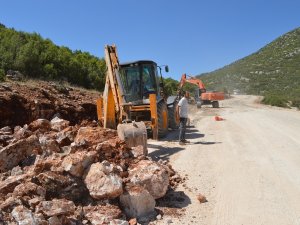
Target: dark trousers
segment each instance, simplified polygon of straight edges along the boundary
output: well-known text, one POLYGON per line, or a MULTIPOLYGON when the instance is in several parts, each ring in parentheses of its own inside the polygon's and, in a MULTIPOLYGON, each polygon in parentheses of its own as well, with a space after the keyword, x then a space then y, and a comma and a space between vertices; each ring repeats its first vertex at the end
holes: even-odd
POLYGON ((180 124, 179 129, 180 129, 179 136, 179 141, 183 141, 185 140, 185 136, 186 128, 187 118, 182 118, 181 116, 180 120, 180 124))

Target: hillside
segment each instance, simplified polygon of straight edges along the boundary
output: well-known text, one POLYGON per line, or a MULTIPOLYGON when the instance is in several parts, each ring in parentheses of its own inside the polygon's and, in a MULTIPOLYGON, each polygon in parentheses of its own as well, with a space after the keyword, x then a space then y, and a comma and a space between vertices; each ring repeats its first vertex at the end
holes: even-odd
POLYGON ((290 100, 294 99, 298 96, 300 96, 300 27, 281 36, 255 53, 213 72, 200 75, 202 80, 206 83, 208 88, 222 90, 226 89, 231 92, 237 89, 241 93, 260 95, 279 95, 290 100))
POLYGON ((66 81, 75 85, 99 90, 103 90, 104 86, 104 78, 106 67, 104 59, 98 58, 86 52, 79 51, 77 50, 73 51, 67 47, 55 45, 51 40, 42 38, 39 34, 17 31, 12 28, 7 28, 2 24, 0 22, 0 81, 3 81, 5 76, 9 70, 18 71, 26 77, 36 79, 66 81))

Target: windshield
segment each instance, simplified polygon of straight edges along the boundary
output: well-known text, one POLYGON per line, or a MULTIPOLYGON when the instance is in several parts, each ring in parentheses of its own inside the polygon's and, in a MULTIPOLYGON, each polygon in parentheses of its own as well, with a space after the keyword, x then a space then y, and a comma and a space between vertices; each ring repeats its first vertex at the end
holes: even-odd
POLYGON ((157 88, 156 85, 156 79, 154 71, 154 66, 152 65, 143 65, 142 73, 143 77, 144 87, 144 95, 147 94, 149 95, 149 93, 155 93, 157 88))
POLYGON ((123 85, 124 90, 125 98, 127 102, 133 102, 144 99, 149 97, 149 94, 154 93, 156 93, 157 88, 156 85, 154 65, 148 64, 145 65, 139 65, 127 67, 123 67, 120 72, 120 78, 123 85))

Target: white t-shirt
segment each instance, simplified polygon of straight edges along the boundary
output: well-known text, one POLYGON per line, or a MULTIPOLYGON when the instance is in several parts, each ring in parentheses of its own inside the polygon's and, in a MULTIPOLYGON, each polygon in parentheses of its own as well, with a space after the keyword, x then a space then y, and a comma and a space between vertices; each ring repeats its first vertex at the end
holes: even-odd
POLYGON ((183 99, 182 97, 178 104, 179 107, 180 105, 179 110, 179 116, 182 118, 188 118, 188 102, 187 98, 183 97, 183 99))

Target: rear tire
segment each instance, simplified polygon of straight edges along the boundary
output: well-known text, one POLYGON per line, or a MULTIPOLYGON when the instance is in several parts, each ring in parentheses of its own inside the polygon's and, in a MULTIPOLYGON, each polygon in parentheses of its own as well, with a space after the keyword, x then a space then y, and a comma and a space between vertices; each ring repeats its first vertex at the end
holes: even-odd
POLYGON ((174 130, 179 128, 179 124, 180 122, 178 118, 177 120, 176 111, 176 110, 178 103, 176 100, 171 106, 171 107, 168 108, 169 125, 170 128, 174 130))
POLYGON ((219 102, 218 101, 214 101, 213 103, 212 101, 212 107, 215 108, 219 108, 219 102))
POLYGON ((157 106, 158 125, 158 137, 161 138, 165 136, 168 132, 168 109, 166 103, 164 101, 160 101, 157 106))
POLYGON ((201 108, 202 104, 201 100, 200 102, 195 103, 197 104, 197 108, 201 108))

